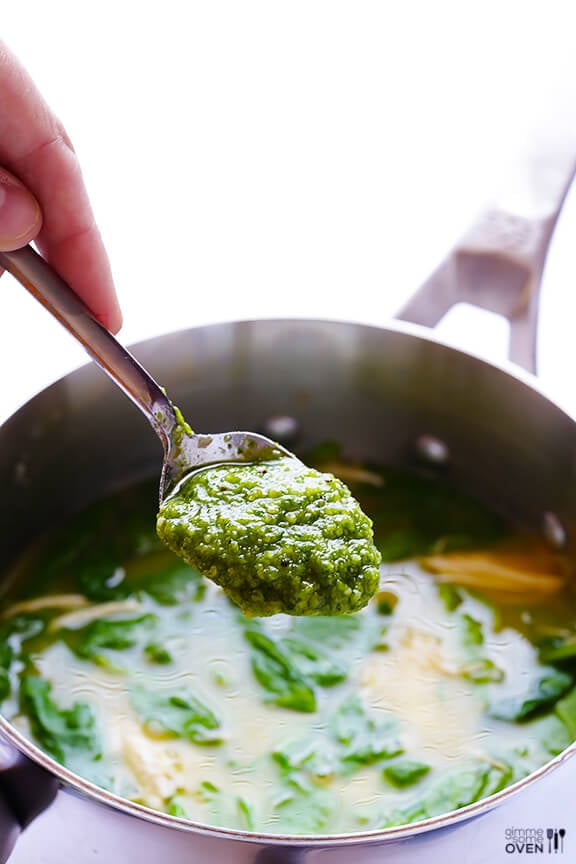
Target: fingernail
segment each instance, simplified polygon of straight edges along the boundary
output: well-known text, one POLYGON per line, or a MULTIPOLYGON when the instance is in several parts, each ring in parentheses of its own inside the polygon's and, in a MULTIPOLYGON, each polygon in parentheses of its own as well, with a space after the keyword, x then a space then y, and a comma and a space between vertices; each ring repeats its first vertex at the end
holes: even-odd
POLYGON ((40 207, 33 195, 23 186, 0 177, 0 249, 7 251, 24 245, 35 237, 39 231, 42 223, 42 215, 40 207))

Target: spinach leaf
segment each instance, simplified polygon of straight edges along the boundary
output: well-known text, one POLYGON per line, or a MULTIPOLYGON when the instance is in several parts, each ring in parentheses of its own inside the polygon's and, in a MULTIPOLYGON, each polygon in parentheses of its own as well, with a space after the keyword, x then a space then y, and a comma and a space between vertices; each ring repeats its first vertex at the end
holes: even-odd
POLYGON ((148 734, 159 737, 180 738, 199 744, 220 744, 223 740, 220 721, 214 712, 193 694, 188 693, 173 695, 148 690, 142 687, 136 687, 131 691, 130 700, 133 708, 141 719, 148 734))
POLYGON ((403 759, 395 762, 383 769, 383 775, 386 780, 396 787, 402 788, 413 785, 429 773, 430 767, 428 764, 414 760, 403 759))
POLYGON ((240 818, 241 826, 244 830, 253 831, 255 827, 255 816, 254 807, 245 798, 238 796, 236 800, 238 812, 240 818))
POLYGON ((279 767, 283 776, 289 777, 292 783, 308 788, 311 782, 317 785, 333 775, 346 776, 360 768, 397 755, 403 752, 397 737, 397 722, 391 718, 382 719, 375 716, 377 712, 368 712, 356 694, 346 699, 331 717, 328 737, 314 733, 299 739, 291 739, 275 749, 272 755, 279 767))
MULTIPOLYGON (((254 830, 255 825, 254 808, 245 798, 239 796, 235 797, 225 795, 220 789, 210 782, 204 781, 195 793, 196 798, 203 803, 211 805, 210 809, 217 824, 225 824, 230 823, 230 827, 240 827, 246 830, 254 830)), ((180 789, 172 796, 164 801, 164 809, 167 814, 181 818, 190 819, 190 815, 182 802, 183 795, 186 790, 180 789)))
POLYGON ((374 599, 375 601, 378 614, 388 616, 392 614, 398 603, 398 595, 394 592, 390 590, 382 590, 377 592, 374 599))
POLYGON ((373 636, 368 645, 369 651, 380 651, 378 652, 388 651, 390 647, 387 637, 389 629, 387 625, 384 625, 374 629, 373 636))
POLYGON ((540 662, 544 664, 558 664, 567 662, 576 661, 576 635, 572 635, 566 638, 551 637, 541 640, 538 645, 540 662))
POLYGON ((489 764, 484 779, 484 783, 480 797, 488 797, 500 791, 514 781, 515 777, 515 771, 514 767, 510 762, 499 760, 497 762, 489 764))
MULTIPOLYGON (((539 744, 545 752, 552 756, 556 756, 563 752, 576 738, 576 723, 571 730, 567 724, 574 721, 574 717, 570 720, 568 716, 564 719, 562 709, 559 710, 559 706, 565 700, 559 700, 555 707, 555 712, 538 720, 539 744)), ((565 699, 567 700, 571 698, 572 690, 565 699)))
POLYGON ((161 665, 166 665, 173 662, 173 658, 169 651, 157 642, 150 642, 144 647, 144 652, 149 661, 161 665))
POLYGON ((463 601, 463 597, 461 591, 453 585, 446 583, 438 583, 438 595, 447 611, 451 612, 456 610, 460 606, 463 601))
POLYGON ((381 760, 401 754, 403 750, 397 736, 397 723, 393 718, 377 719, 375 713, 369 714, 357 695, 353 694, 342 703, 331 718, 330 729, 335 738, 341 745, 341 760, 352 768, 359 765, 369 765, 381 760))
POLYGON ((504 678, 504 671, 499 667, 489 658, 480 658, 473 660, 461 667, 460 672, 461 676, 465 679, 477 684, 496 683, 501 682, 504 678))
POLYGON ((493 661, 484 655, 484 635, 481 623, 466 613, 457 615, 457 623, 461 645, 464 656, 464 662, 459 671, 461 676, 465 679, 475 683, 482 684, 503 681, 505 672, 493 661))
POLYGON ((140 573, 138 564, 134 562, 125 570, 118 567, 119 558, 112 561, 87 561, 82 564, 77 577, 81 592, 90 599, 101 602, 146 594, 154 599, 160 605, 173 606, 188 600, 201 600, 206 590, 206 583, 198 571, 167 552, 156 557, 148 559, 146 571, 140 573))
POLYGON ((289 780, 285 784, 281 794, 274 807, 274 832, 289 834, 313 835, 325 831, 332 819, 336 810, 336 797, 333 791, 325 788, 305 788, 289 780))
POLYGON ((217 795, 219 795, 221 791, 216 785, 209 781, 202 781, 196 794, 202 802, 213 801, 217 795))
POLYGON ((34 737, 44 749, 61 763, 68 765, 76 752, 95 760, 101 757, 100 745, 96 734, 94 713, 91 707, 84 703, 76 703, 69 709, 60 709, 51 697, 51 684, 37 675, 24 675, 21 680, 20 695, 22 712, 29 717, 34 737))
POLYGON ((328 649, 336 652, 350 650, 350 646, 356 637, 362 633, 362 619, 356 615, 343 615, 341 616, 304 616, 295 618, 292 625, 291 633, 296 636, 321 645, 328 649))
POLYGON ((495 793, 505 786, 512 777, 512 767, 507 764, 482 763, 450 773, 439 780, 432 788, 426 797, 426 808, 430 815, 436 815, 458 809, 482 798, 495 793))
POLYGON ((402 530, 391 530, 385 535, 377 534, 375 538, 376 545, 382 556, 383 563, 390 563, 415 557, 428 551, 431 539, 414 528, 406 528, 402 530))
POLYGON ((157 484, 151 482, 131 487, 119 494, 102 499, 51 530, 45 541, 38 548, 38 553, 31 565, 30 597, 45 594, 48 585, 50 591, 71 590, 70 577, 74 579, 76 589, 90 599, 99 602, 123 599, 130 594, 130 586, 126 584, 121 563, 154 549, 162 550, 162 544, 152 528, 157 507, 157 484))
POLYGON ((118 566, 119 559, 114 558, 113 560, 94 560, 78 563, 76 571, 77 575, 76 580, 79 591, 86 597, 95 602, 106 602, 126 599, 130 594, 130 588, 125 582, 123 569, 118 566))
POLYGON ((166 555, 162 559, 162 567, 157 566, 141 577, 129 580, 132 588, 132 593, 145 593, 154 599, 158 604, 168 606, 178 605, 188 600, 199 601, 204 597, 206 590, 206 582, 198 570, 184 563, 175 556, 170 558, 166 555))
POLYGON ((142 630, 149 630, 157 620, 153 614, 145 614, 136 617, 121 619, 98 619, 81 628, 75 629, 68 629, 61 631, 61 637, 75 654, 82 659, 89 660, 104 666, 109 665, 109 661, 102 652, 106 650, 122 651, 130 648, 137 644, 142 630))
POLYGON ((484 637, 481 623, 466 613, 459 616, 460 632, 462 644, 465 649, 474 649, 478 646, 484 644, 484 637))
POLYGON ((502 697, 496 694, 488 706, 488 714, 497 719, 509 721, 521 722, 554 705, 574 684, 574 677, 562 671, 551 668, 543 668, 539 675, 531 680, 524 691, 516 695, 502 697))
POLYGON ((315 735, 310 735, 305 738, 287 741, 272 752, 273 758, 279 766, 283 775, 293 774, 297 772, 303 772, 312 779, 322 779, 327 778, 336 773, 339 765, 339 757, 336 745, 322 737, 315 735))
POLYGON ((18 643, 34 638, 42 634, 46 628, 48 619, 48 614, 41 615, 37 612, 32 613, 22 613, 9 618, 3 626, 3 641, 12 636, 17 637, 18 643))
POLYGON ((0 707, 2 702, 7 699, 10 694, 11 690, 11 684, 8 670, 4 668, 0 667, 0 707))
POLYGON ((9 643, 7 642, 0 641, 0 704, 10 695, 11 687, 9 673, 11 664, 13 659, 13 650, 9 643))
POLYGON ((166 813, 173 816, 188 819, 189 815, 184 806, 180 803, 178 795, 175 795, 164 801, 164 808, 166 813))
MULTIPOLYGON (((193 793, 196 800, 206 805, 209 813, 209 820, 211 824, 254 831, 255 821, 254 807, 243 797, 230 795, 209 781, 203 781, 193 793)), ((186 789, 180 789, 171 797, 164 800, 164 809, 168 814, 182 818, 191 818, 182 801, 186 789)))
POLYGON ((12 688, 10 672, 12 664, 15 659, 21 660, 24 669, 28 670, 31 666, 30 654, 37 648, 33 641, 42 635, 45 629, 48 618, 48 612, 41 616, 37 612, 17 614, 4 621, 0 627, 0 703, 10 695, 12 688), (26 652, 23 651, 23 643, 31 640, 26 646, 26 652))
POLYGON ((460 809, 484 797, 494 794, 512 781, 513 775, 512 767, 508 764, 478 763, 445 774, 429 787, 425 794, 406 808, 393 810, 384 819, 379 827, 390 827, 394 825, 406 824, 460 809))
POLYGON ((30 582, 30 597, 45 594, 48 585, 50 591, 70 590, 70 574, 72 574, 76 589, 90 600, 97 602, 119 600, 145 593, 161 604, 176 605, 184 600, 201 599, 205 582, 198 572, 189 567, 168 551, 154 530, 157 501, 157 483, 148 482, 133 486, 116 495, 107 497, 95 503, 70 519, 63 525, 51 531, 31 565, 30 582))
POLYGON ((347 669, 332 656, 318 646, 294 638, 286 637, 280 642, 288 657, 294 664, 300 674, 323 686, 330 686, 340 682, 346 678, 347 669))
POLYGON ((246 638, 254 649, 251 659, 253 672, 258 681, 270 695, 268 700, 279 706, 303 712, 314 712, 316 708, 316 696, 311 680, 300 672, 289 653, 283 651, 279 644, 257 629, 248 629, 244 632, 246 638))
POLYGON ((570 742, 576 740, 576 688, 574 688, 557 702, 554 709, 556 715, 563 723, 570 737, 570 742))
POLYGON ((378 827, 382 829, 395 826, 409 824, 427 819, 429 815, 426 809, 426 801, 418 800, 401 809, 395 809, 386 814, 383 819, 379 822, 378 827))
POLYGON ((382 639, 385 629, 377 609, 370 609, 361 615, 321 616, 295 617, 292 623, 289 638, 304 639, 307 643, 312 643, 319 649, 330 654, 344 670, 348 670, 350 663, 354 656, 362 655, 376 648, 382 649, 383 645, 382 639))

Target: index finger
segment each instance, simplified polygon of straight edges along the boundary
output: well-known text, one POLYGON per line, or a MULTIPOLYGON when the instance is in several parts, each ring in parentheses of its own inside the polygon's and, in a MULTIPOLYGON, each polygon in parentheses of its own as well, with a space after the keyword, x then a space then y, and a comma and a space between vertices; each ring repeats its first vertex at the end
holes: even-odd
POLYGON ((78 160, 64 128, 50 109, 27 72, 4 44, 0 42, 0 164, 11 170, 26 185, 39 201, 43 216, 42 228, 36 239, 38 247, 46 259, 85 302, 100 322, 115 333, 121 326, 121 314, 113 282, 109 261, 90 204, 78 160))

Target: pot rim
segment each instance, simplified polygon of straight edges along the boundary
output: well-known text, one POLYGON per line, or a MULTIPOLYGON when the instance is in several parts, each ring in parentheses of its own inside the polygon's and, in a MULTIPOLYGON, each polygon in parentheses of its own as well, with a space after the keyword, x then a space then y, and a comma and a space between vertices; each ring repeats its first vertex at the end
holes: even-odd
MULTIPOLYGON (((388 828, 344 834, 290 835, 238 830, 197 822, 163 813, 128 800, 96 785, 69 770, 39 748, 0 713, 0 736, 19 751, 58 779, 62 785, 98 803, 159 826, 216 838, 224 838, 257 844, 320 848, 333 846, 375 844, 408 838, 442 828, 446 828, 482 815, 560 766, 576 754, 576 740, 562 752, 525 777, 496 793, 457 810, 416 822, 388 828)), ((310 325, 346 327, 358 327, 379 332, 391 332, 434 343, 459 355, 463 355, 508 375, 536 392, 575 423, 575 418, 554 398, 549 395, 536 376, 509 361, 490 361, 473 351, 466 350, 439 336, 428 327, 397 320, 381 325, 368 323, 363 319, 315 318, 304 317, 278 318, 267 317, 221 321, 164 333, 133 343, 130 348, 135 354, 166 338, 221 327, 281 324, 287 326, 310 325)), ((16 410, 11 417, 23 410, 39 395, 72 375, 94 366, 94 362, 89 362, 65 374, 34 395, 16 410)))

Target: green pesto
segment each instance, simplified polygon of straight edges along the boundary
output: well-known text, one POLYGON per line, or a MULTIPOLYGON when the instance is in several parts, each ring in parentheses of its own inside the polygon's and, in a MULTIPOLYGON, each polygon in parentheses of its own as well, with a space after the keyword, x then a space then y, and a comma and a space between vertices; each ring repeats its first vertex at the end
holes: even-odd
POLYGON ((281 612, 293 615, 339 615, 357 611, 366 605, 378 588, 381 557, 373 542, 372 524, 344 483, 333 476, 308 467, 294 457, 285 456, 266 461, 217 465, 189 475, 162 504, 157 518, 157 530, 160 537, 172 550, 220 586, 246 615, 266 616, 281 612))
POLYGON ((191 436, 194 434, 192 429, 184 417, 180 409, 176 406, 172 405, 176 418, 177 424, 172 436, 178 445, 180 443, 183 436, 191 436))

